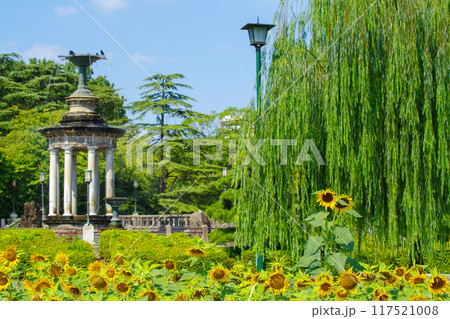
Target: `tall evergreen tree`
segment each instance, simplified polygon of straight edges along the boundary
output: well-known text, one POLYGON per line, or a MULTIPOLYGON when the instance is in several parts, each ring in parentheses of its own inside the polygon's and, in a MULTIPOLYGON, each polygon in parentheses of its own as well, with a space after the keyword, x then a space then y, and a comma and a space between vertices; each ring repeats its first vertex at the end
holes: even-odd
MULTIPOLYGON (((153 144, 157 143, 162 144, 174 138, 187 137, 200 134, 194 127, 183 122, 180 124, 166 124, 170 118, 181 120, 201 118, 200 114, 191 110, 192 106, 189 102, 196 100, 179 92, 180 89, 192 89, 189 85, 177 81, 185 78, 182 74, 170 74, 170 75, 156 74, 143 80, 149 82, 139 87, 142 91, 141 96, 142 100, 136 102, 131 104, 130 108, 133 113, 138 115, 136 120, 141 120, 149 113, 156 115, 156 124, 140 123, 138 125, 146 130, 147 134, 143 137, 148 138, 152 136, 156 136, 156 138, 152 138, 149 144, 153 144)), ((159 171, 159 179, 158 192, 162 193, 166 190, 167 184, 168 172, 164 165, 159 171)), ((162 147, 158 152, 158 160, 163 161, 165 154, 162 147)))

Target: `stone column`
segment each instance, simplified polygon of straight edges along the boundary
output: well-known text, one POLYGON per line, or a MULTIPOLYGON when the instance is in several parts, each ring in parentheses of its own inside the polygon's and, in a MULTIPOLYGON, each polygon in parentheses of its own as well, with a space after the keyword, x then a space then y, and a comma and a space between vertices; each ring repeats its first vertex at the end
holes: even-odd
POLYGON ((49 179, 49 207, 48 216, 56 216, 58 211, 57 206, 57 199, 58 193, 57 189, 59 185, 57 184, 58 180, 57 176, 59 173, 58 169, 59 157, 59 151, 53 148, 50 148, 50 158, 49 179))
POLYGON ((96 153, 97 146, 88 146, 88 169, 91 170, 92 174, 92 181, 89 186, 89 214, 92 215, 97 215, 97 212, 95 211, 96 203, 96 193, 95 195, 97 188, 95 175, 96 177, 95 171, 96 167, 95 163, 96 153))
MULTIPOLYGON (((105 166, 105 197, 114 197, 115 193, 114 191, 115 187, 114 159, 114 155, 115 149, 111 148, 106 151, 105 166)), ((112 216, 112 208, 110 205, 106 204, 106 215, 110 216, 111 214, 112 216)))
POLYGON ((96 214, 100 214, 100 189, 100 173, 99 162, 100 152, 97 152, 95 158, 95 178, 96 188, 95 195, 96 193, 95 208, 95 212, 96 214))
POLYGON ((72 203, 72 213, 75 217, 77 214, 77 152, 73 152, 72 155, 72 164, 71 189, 72 193, 71 197, 72 203))
POLYGON ((56 213, 57 215, 61 215, 61 194, 60 169, 60 154, 59 156, 60 149, 58 149, 57 152, 56 171, 56 213))
POLYGON ((71 213, 72 207, 72 147, 66 146, 62 149, 64 149, 64 212, 63 216, 72 216, 72 211, 71 213))

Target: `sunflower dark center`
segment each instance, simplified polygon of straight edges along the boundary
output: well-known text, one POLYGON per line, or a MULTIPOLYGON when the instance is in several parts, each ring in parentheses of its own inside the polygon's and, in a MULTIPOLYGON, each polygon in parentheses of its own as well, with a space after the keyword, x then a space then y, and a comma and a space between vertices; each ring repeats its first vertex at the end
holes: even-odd
POLYGON ((424 278, 417 276, 415 277, 414 277, 411 279, 413 284, 420 284, 424 283, 425 279, 424 281, 424 278))
POLYGON ((331 285, 330 283, 326 282, 322 283, 320 286, 321 290, 326 291, 330 290, 332 286, 331 285))
POLYGON ((52 264, 50 267, 49 271, 50 275, 54 277, 58 277, 61 276, 62 270, 62 269, 59 265, 55 264, 52 264))
POLYGON ((355 288, 357 284, 357 277, 351 274, 345 274, 344 276, 340 278, 340 283, 343 288, 347 290, 351 290, 355 288))
POLYGON ((7 250, 5 253, 5 257, 8 261, 12 262, 16 260, 17 256, 16 252, 12 250, 7 250))
POLYGON ((435 277, 433 281, 431 282, 430 287, 433 289, 440 289, 444 287, 445 285, 445 281, 441 278, 439 277, 435 277))
POLYGON ((165 264, 166 269, 171 270, 175 268, 175 265, 173 261, 166 261, 165 264))
POLYGON ((396 275, 400 277, 402 277, 404 274, 404 270, 400 268, 396 269, 396 275))
POLYGON ((223 270, 219 269, 215 271, 214 271, 213 275, 215 279, 221 279, 225 276, 225 272, 223 270))
POLYGON ((41 292, 43 288, 51 288, 49 284, 46 282, 42 282, 40 283, 36 286, 36 290, 37 292, 41 292))
POLYGON ((4 276, 0 276, 0 286, 3 286, 7 284, 8 282, 8 278, 4 276))
POLYGON ((283 288, 285 283, 285 277, 281 274, 274 274, 276 275, 272 276, 269 283, 272 288, 274 289, 278 289, 278 290, 283 288))
POLYGON ((117 286, 117 290, 121 292, 125 292, 128 291, 128 285, 126 283, 122 282, 120 282, 117 286))
POLYGON ((98 276, 94 283, 94 287, 98 289, 100 289, 105 288, 107 284, 105 280, 103 278, 99 277, 98 276))
POLYGON ((333 194, 329 192, 327 192, 322 195, 322 200, 325 202, 332 202, 334 198, 333 194))
POLYGON ((147 293, 148 301, 152 301, 156 300, 156 294, 153 292, 151 291, 147 293))

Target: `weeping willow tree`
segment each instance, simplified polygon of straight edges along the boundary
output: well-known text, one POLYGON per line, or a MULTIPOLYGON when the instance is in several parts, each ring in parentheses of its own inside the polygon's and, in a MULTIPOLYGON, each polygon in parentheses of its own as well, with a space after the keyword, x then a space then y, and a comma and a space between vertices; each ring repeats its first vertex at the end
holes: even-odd
POLYGON ((341 194, 349 194, 357 204, 356 210, 364 216, 354 227, 360 238, 371 236, 376 244, 392 251, 403 245, 416 262, 423 262, 423 258, 431 255, 438 245, 449 240, 450 177, 449 28, 450 3, 446 1, 428 0, 379 1, 359 0, 316 1, 310 0, 307 10, 295 1, 282 1, 276 19, 277 31, 266 51, 262 108, 254 111, 244 133, 255 145, 258 140, 293 139, 289 143, 287 161, 282 163, 281 147, 265 141, 259 150, 264 165, 252 161, 247 165, 242 165, 243 155, 238 157, 237 179, 240 187, 237 203, 237 241, 242 245, 256 246, 260 252, 268 242, 269 249, 289 249, 295 257, 301 255, 303 245, 311 232, 302 221, 317 208, 312 192, 329 187, 341 194), (322 167, 314 161, 297 162, 298 156, 306 139, 312 139, 326 162, 322 167))

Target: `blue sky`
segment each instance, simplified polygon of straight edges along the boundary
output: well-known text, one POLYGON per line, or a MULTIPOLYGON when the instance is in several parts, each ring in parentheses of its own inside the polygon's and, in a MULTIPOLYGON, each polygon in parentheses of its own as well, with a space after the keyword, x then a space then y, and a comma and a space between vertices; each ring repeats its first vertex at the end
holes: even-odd
POLYGON ((139 99, 138 86, 143 84, 143 79, 149 74, 164 73, 162 74, 179 73, 186 75, 185 83, 194 87, 187 93, 198 101, 193 103, 195 111, 205 113, 218 112, 228 107, 246 107, 254 94, 255 64, 255 49, 249 45, 247 32, 239 29, 249 22, 255 22, 258 15, 261 23, 272 23, 279 0, 57 0, 21 0, 19 1, 3 1, 0 6, 2 13, 0 43, 0 53, 17 52, 26 60, 32 57, 55 59, 62 54, 66 55, 70 49, 78 53, 95 53, 103 49, 109 61, 98 61, 92 66, 96 75, 103 75, 113 82, 129 103, 139 99), (142 67, 140 67, 78 6, 76 2, 86 9, 142 67))

